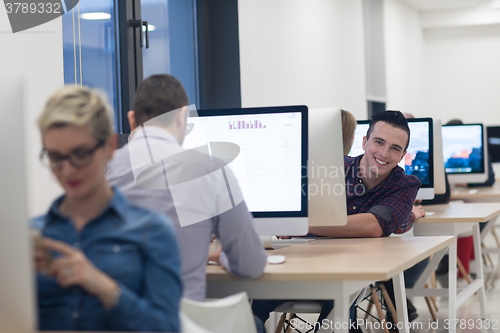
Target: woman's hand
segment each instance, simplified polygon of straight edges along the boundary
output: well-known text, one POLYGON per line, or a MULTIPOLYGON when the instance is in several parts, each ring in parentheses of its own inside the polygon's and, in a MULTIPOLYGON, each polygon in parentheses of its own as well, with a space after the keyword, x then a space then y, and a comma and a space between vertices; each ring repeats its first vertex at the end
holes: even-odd
POLYGON ((118 290, 118 284, 107 275, 95 267, 88 259, 82 251, 67 244, 62 242, 50 239, 43 239, 44 246, 50 250, 60 253, 60 257, 54 258, 47 271, 47 275, 55 278, 61 287, 66 288, 73 286, 80 286, 88 293, 97 297, 105 307, 112 307, 116 301, 116 294, 118 290))
POLYGON ((37 274, 42 274, 46 273, 47 269, 48 268, 50 264, 50 260, 46 253, 47 253, 47 251, 40 247, 36 246, 34 249, 33 255, 35 266, 35 270, 37 274))
POLYGON ((423 210, 423 206, 419 205, 420 206, 413 206, 413 207, 412 211, 415 216, 415 219, 422 218, 420 217, 425 217, 426 214, 424 208, 423 210))
POLYGON ((43 242, 43 238, 39 229, 31 228, 31 238, 33 249, 32 253, 36 274, 45 274, 52 260, 51 252, 44 246, 43 242))

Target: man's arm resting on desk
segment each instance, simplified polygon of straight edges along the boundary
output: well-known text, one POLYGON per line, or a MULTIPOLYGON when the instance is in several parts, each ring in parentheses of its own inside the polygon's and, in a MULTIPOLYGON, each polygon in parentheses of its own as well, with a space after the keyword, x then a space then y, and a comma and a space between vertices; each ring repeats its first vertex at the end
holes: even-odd
POLYGON ((320 236, 331 237, 351 237, 368 238, 383 237, 383 231, 376 217, 371 213, 358 213, 360 214, 349 215, 347 218, 347 224, 344 226, 325 226, 309 227, 309 233, 320 236))
POLYGON ((230 272, 242 278, 257 278, 262 274, 267 263, 267 255, 257 234, 253 225, 252 217, 248 210, 244 201, 243 201, 231 209, 219 215, 215 218, 217 221, 217 228, 213 231, 221 243, 222 249, 219 260, 222 266, 230 272))

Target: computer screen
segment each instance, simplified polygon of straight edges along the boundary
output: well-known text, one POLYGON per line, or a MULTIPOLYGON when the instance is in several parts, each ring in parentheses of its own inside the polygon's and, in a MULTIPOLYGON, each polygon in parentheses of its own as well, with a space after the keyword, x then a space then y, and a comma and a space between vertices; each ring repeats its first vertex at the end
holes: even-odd
POLYGON ((491 158, 491 162, 495 163, 499 163, 500 161, 500 126, 488 126, 487 129, 487 144, 489 157, 491 158))
MULTIPOLYGON (((434 188, 434 176, 433 135, 433 123, 432 118, 416 118, 414 119, 408 119, 411 134, 409 147, 407 149, 407 153, 403 159, 405 172, 409 175, 415 175, 422 181, 421 190, 428 188, 434 188)), ((432 189, 432 195, 431 199, 435 196, 432 189)), ((422 199, 419 194, 417 198, 422 199)))
POLYGON ((482 124, 464 124, 462 125, 444 125, 442 129, 443 145, 443 154, 444 164, 446 172, 449 176, 450 183, 484 182, 487 178, 487 171, 486 162, 487 158, 485 154, 485 137, 482 124))
POLYGON ((182 148, 189 149, 205 145, 209 142, 229 142, 238 145, 240 149, 239 154, 228 165, 235 175, 242 191, 244 200, 255 219, 257 231, 260 235, 302 235, 307 233, 307 214, 308 210, 307 191, 308 122, 308 110, 306 106, 292 106, 288 107, 276 107, 229 109, 199 110, 188 118, 188 129, 182 148))
POLYGON ((358 119, 353 142, 353 144, 350 151, 348 155, 354 157, 355 157, 365 153, 362 147, 363 137, 366 136, 369 126, 369 121, 367 120, 359 120, 358 119))
MULTIPOLYGON (((433 144, 433 122, 432 118, 416 118, 414 119, 408 119, 408 124, 410 128, 410 142, 405 156, 399 164, 405 171, 409 175, 415 175, 421 180, 422 184, 416 199, 430 199, 434 198, 434 167, 433 144)), ((355 134, 354 143, 348 156, 357 156, 363 154, 362 144, 363 138, 366 134, 369 127, 369 120, 362 120, 358 122, 355 134)))

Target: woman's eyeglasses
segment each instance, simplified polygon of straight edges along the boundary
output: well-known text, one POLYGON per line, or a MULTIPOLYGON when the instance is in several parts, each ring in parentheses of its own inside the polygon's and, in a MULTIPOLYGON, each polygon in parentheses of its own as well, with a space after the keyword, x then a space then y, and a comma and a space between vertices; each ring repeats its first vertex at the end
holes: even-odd
POLYGON ((57 153, 49 152, 44 148, 40 154, 40 159, 44 165, 48 166, 55 170, 61 169, 64 160, 68 160, 71 165, 76 168, 82 168, 88 166, 92 162, 92 158, 96 150, 105 145, 105 141, 100 140, 93 148, 87 149, 77 149, 66 155, 62 155, 57 153))

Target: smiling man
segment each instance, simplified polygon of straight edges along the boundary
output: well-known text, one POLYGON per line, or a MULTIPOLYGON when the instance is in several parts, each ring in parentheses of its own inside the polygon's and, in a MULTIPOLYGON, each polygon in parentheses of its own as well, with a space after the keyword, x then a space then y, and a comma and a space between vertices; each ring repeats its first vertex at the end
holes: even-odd
POLYGON ((406 175, 404 170, 397 165, 405 157, 410 138, 410 131, 406 120, 400 111, 386 111, 374 114, 372 118, 366 135, 363 139, 363 148, 365 154, 355 157, 345 157, 346 191, 348 222, 345 226, 309 227, 309 233, 320 236, 339 237, 384 237, 394 233, 403 233, 409 230, 411 226, 411 215, 413 204, 421 184, 420 180, 415 176, 406 175), (362 191, 359 190, 361 184, 362 191))
MULTIPOLYGON (((346 192, 348 221, 345 226, 310 227, 309 233, 317 236, 362 238, 375 237, 386 237, 393 233, 403 233, 409 230, 412 224, 411 214, 414 201, 421 184, 420 180, 416 176, 406 175, 404 170, 397 164, 404 158, 410 139, 410 130, 407 122, 402 113, 398 111, 386 111, 377 113, 372 117, 367 133, 363 140, 363 147, 365 154, 355 157, 344 156, 346 192)), ((255 315, 265 322, 271 311, 284 302, 283 300, 253 300, 252 309, 255 315)), ((320 301, 323 303, 321 312, 316 325, 321 324, 333 308, 333 301, 320 301)), ((350 319, 356 322, 353 308, 350 319)), ((362 332, 358 327, 350 332, 362 332)))

